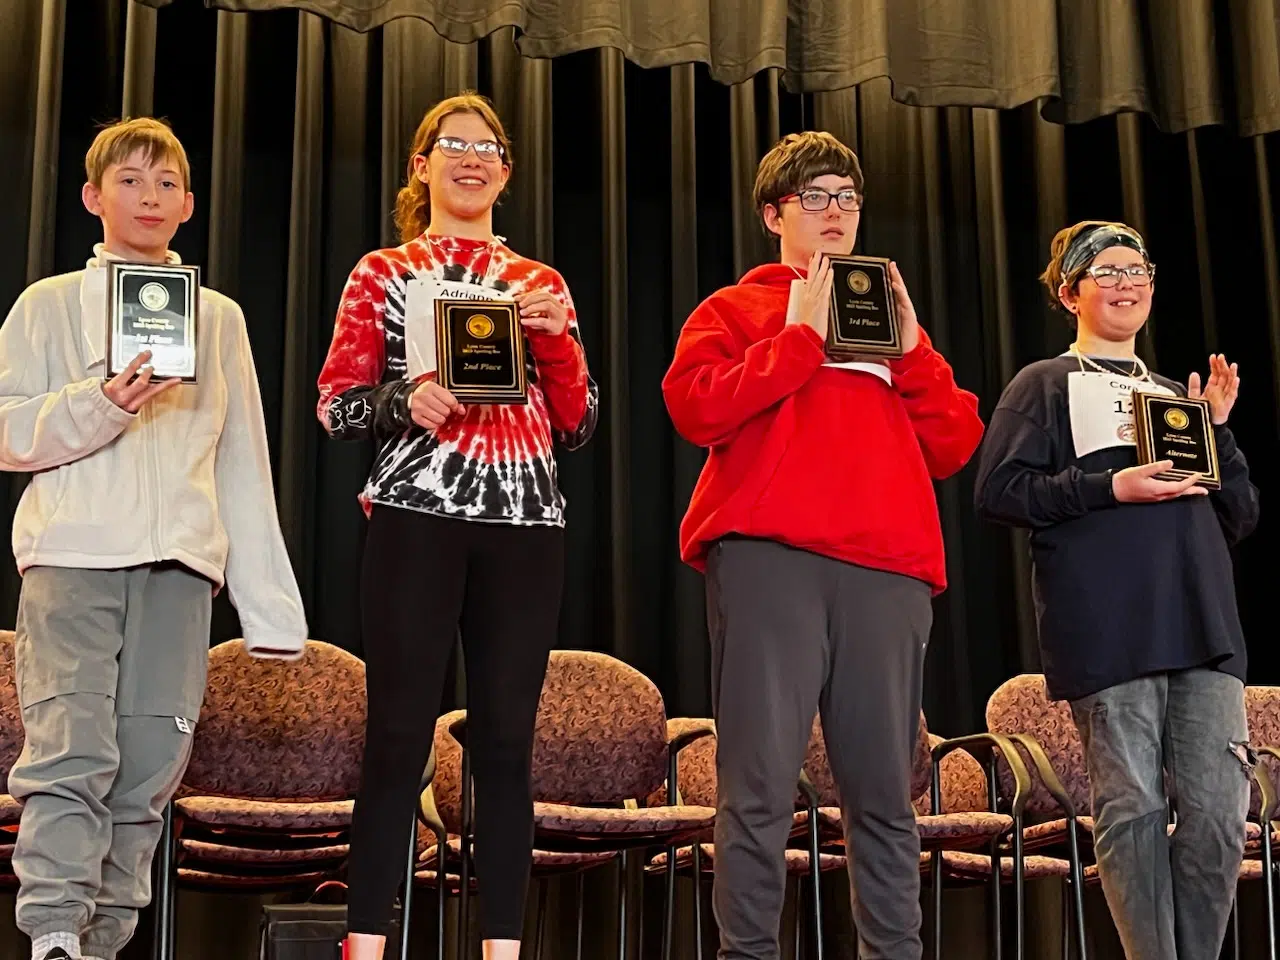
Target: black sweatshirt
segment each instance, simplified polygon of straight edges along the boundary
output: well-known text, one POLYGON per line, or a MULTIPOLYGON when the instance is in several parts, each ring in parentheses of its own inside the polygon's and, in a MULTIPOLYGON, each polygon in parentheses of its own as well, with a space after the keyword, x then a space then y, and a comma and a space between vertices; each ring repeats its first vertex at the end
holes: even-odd
MULTIPOLYGON (((1236 603, 1229 546, 1251 533, 1258 519, 1258 492, 1249 479, 1247 462, 1225 425, 1214 428, 1222 475, 1222 490, 1151 504, 1117 504, 1112 493, 1111 473, 1137 464, 1136 447, 1127 443, 1076 457, 1069 414, 1067 374, 1082 368, 1076 357, 1064 356, 1035 363, 1023 369, 1006 388, 994 413, 980 453, 974 503, 981 516, 997 522, 1030 529, 1040 646, 1050 698, 1072 700, 1151 673, 1198 667, 1214 667, 1245 680, 1246 650, 1236 603)), ((1183 396, 1184 386, 1153 374, 1153 380, 1183 396)), ((1126 376, 1125 366, 1094 358, 1107 369, 1126 376)))

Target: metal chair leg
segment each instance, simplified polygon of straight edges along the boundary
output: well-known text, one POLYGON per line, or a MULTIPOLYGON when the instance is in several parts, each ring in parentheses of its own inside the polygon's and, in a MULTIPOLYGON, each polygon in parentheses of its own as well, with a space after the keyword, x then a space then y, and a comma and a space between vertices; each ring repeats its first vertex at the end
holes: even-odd
POLYGON ((667 848, 666 881, 661 956, 663 960, 671 960, 674 923, 674 913, 676 878, 676 867, 677 847, 672 845, 667 848))
POLYGON ((1024 960, 1025 934, 1025 893, 1023 825, 1020 815, 1015 817, 1014 830, 1014 871, 1015 919, 1015 960, 1024 960))
POLYGON ((794 882, 794 902, 793 921, 794 937, 793 960, 801 960, 804 953, 804 939, 803 935, 804 923, 804 899, 802 893, 802 879, 797 876, 794 882))
POLYGON ((544 953, 545 930, 548 908, 548 885, 546 880, 538 880, 538 899, 535 941, 535 960, 542 960, 544 953))
POLYGON ((469 749, 464 745, 461 766, 462 784, 461 788, 462 820, 462 833, 460 839, 461 862, 459 875, 460 885, 459 924, 456 952, 458 960, 470 957, 469 916, 472 820, 471 758, 469 749))
POLYGON ((934 850, 931 855, 931 873, 933 905, 933 954, 934 960, 941 960, 942 956, 942 855, 941 851, 934 850))
POLYGON ((1061 901, 1061 915, 1060 919, 1062 931, 1061 948, 1061 960, 1071 960, 1070 953, 1071 938, 1070 933, 1071 928, 1070 917, 1070 904, 1069 889, 1071 884, 1069 879, 1064 879, 1061 901))
POLYGON ((576 937, 575 960, 582 960, 583 955, 584 923, 585 874, 579 873, 577 880, 576 904, 577 913, 576 918, 576 937))
POLYGON ((629 889, 629 872, 630 860, 628 852, 623 852, 619 860, 618 917, 618 947, 617 954, 618 960, 627 960, 628 930, 628 917, 627 904, 629 889))
POLYGON ((163 812, 161 838, 157 849, 155 894, 153 898, 155 909, 155 922, 152 952, 155 960, 175 960, 176 955, 175 916, 175 879, 176 867, 174 825, 175 805, 171 799, 163 812))
POLYGON ((1264 890, 1268 940, 1268 960, 1277 960, 1277 948, 1276 921, 1274 893, 1273 858, 1271 843, 1271 825, 1267 823, 1262 825, 1262 845, 1261 856, 1264 868, 1264 890))
POLYGON ((1076 940, 1079 960, 1087 960, 1088 953, 1086 938, 1083 893, 1084 889, 1083 872, 1081 865, 1076 822, 1072 819, 1069 823, 1068 842, 1072 892, 1074 904, 1076 940))
POLYGON ((703 960, 703 926, 702 922, 703 908, 703 895, 702 856, 701 844, 695 842, 693 850, 694 910, 694 952, 695 960, 703 960))
MULTIPOLYGON (((412 903, 417 860, 417 831, 418 825, 417 812, 415 808, 411 822, 402 900, 399 954, 400 960, 408 960, 409 954, 412 903)), ((443 865, 443 851, 438 851, 438 862, 443 865)))
POLYGON ((821 872, 820 863, 819 827, 815 809, 811 809, 808 821, 810 868, 810 874, 812 885, 812 897, 814 917, 814 939, 816 960, 824 960, 823 944, 823 918, 820 879, 821 872))

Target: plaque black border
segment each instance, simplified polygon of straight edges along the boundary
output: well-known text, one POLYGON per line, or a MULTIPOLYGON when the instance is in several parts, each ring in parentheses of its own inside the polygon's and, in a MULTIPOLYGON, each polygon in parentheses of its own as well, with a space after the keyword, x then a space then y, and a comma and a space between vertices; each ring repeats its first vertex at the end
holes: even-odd
POLYGON ((528 390, 524 331, 520 324, 516 303, 503 300, 479 300, 459 298, 440 298, 435 301, 437 382, 452 393, 458 401, 482 404, 500 404, 519 405, 528 403, 528 390), (450 311, 457 309, 473 309, 482 307, 488 309, 499 307, 510 315, 512 326, 511 340, 515 355, 515 383, 510 386, 482 387, 459 387, 452 383, 445 358, 448 356, 452 337, 448 319, 450 311))
MULTIPOLYGON (((1150 413, 1150 406, 1153 401, 1198 410, 1202 421, 1209 448, 1209 461, 1213 472, 1208 476, 1202 476, 1197 484, 1208 489, 1221 489, 1221 470, 1212 423, 1210 406, 1207 400, 1158 393, 1134 391, 1133 398, 1137 448, 1140 465, 1155 462, 1153 425, 1150 413)), ((1156 480, 1179 481, 1193 475, 1195 471, 1175 469, 1157 475, 1156 480)))
MULTIPOLYGON (((117 316, 118 286, 121 275, 143 271, 175 275, 186 274, 188 278, 190 299, 186 313, 191 319, 191 342, 193 353, 197 355, 196 374, 178 379, 185 384, 198 384, 198 353, 200 270, 198 265, 109 260, 107 264, 107 325, 105 345, 104 368, 106 379, 111 379, 122 371, 112 368, 112 356, 117 316)), ((158 382, 172 378, 156 371, 152 378, 158 382)))
POLYGON ((873 265, 879 269, 884 281, 886 302, 890 324, 894 337, 893 344, 869 344, 859 341, 840 339, 836 319, 839 301, 836 286, 833 280, 828 327, 827 352, 832 359, 844 361, 857 359, 861 357, 899 359, 904 356, 900 324, 889 271, 891 260, 887 258, 858 255, 845 255, 825 254, 826 259, 833 264, 838 263, 853 265, 873 265))

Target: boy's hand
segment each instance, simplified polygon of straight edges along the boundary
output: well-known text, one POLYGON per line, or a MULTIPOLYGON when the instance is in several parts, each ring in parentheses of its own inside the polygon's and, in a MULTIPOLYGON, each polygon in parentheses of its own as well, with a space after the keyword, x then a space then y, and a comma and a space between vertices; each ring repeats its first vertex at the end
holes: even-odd
POLYGON ((807 278, 804 282, 796 315, 796 321, 810 326, 823 341, 827 339, 831 294, 834 276, 830 266, 830 261, 819 252, 814 252, 809 263, 807 278))
POLYGON ((122 409, 132 414, 138 412, 142 406, 160 394, 181 382, 181 379, 171 379, 155 383, 151 382, 152 367, 142 365, 151 358, 151 351, 143 351, 131 361, 127 367, 113 378, 103 384, 103 392, 112 402, 122 409))

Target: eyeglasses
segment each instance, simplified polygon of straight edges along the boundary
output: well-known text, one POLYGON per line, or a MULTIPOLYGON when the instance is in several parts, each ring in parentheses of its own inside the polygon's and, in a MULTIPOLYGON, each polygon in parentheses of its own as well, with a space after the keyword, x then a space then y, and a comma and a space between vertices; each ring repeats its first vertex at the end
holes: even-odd
POLYGON ((449 137, 441 137, 436 140, 435 144, 444 156, 455 159, 463 157, 469 149, 474 150, 478 159, 484 162, 496 162, 504 156, 504 149, 498 142, 491 140, 483 140, 472 143, 459 138, 449 137))
POLYGON ((778 201, 779 204, 795 200, 799 201, 802 209, 809 212, 823 212, 829 207, 831 200, 835 199, 839 208, 846 212, 857 212, 861 210, 864 198, 854 189, 846 189, 833 193, 817 187, 810 187, 795 193, 780 197, 778 201))
POLYGON ((1147 286, 1153 281, 1155 273, 1155 264, 1134 264, 1126 267, 1109 265, 1100 265, 1087 268, 1083 273, 1091 277, 1100 288, 1115 288, 1120 282, 1121 276, 1127 276, 1131 284, 1135 286, 1147 286))

